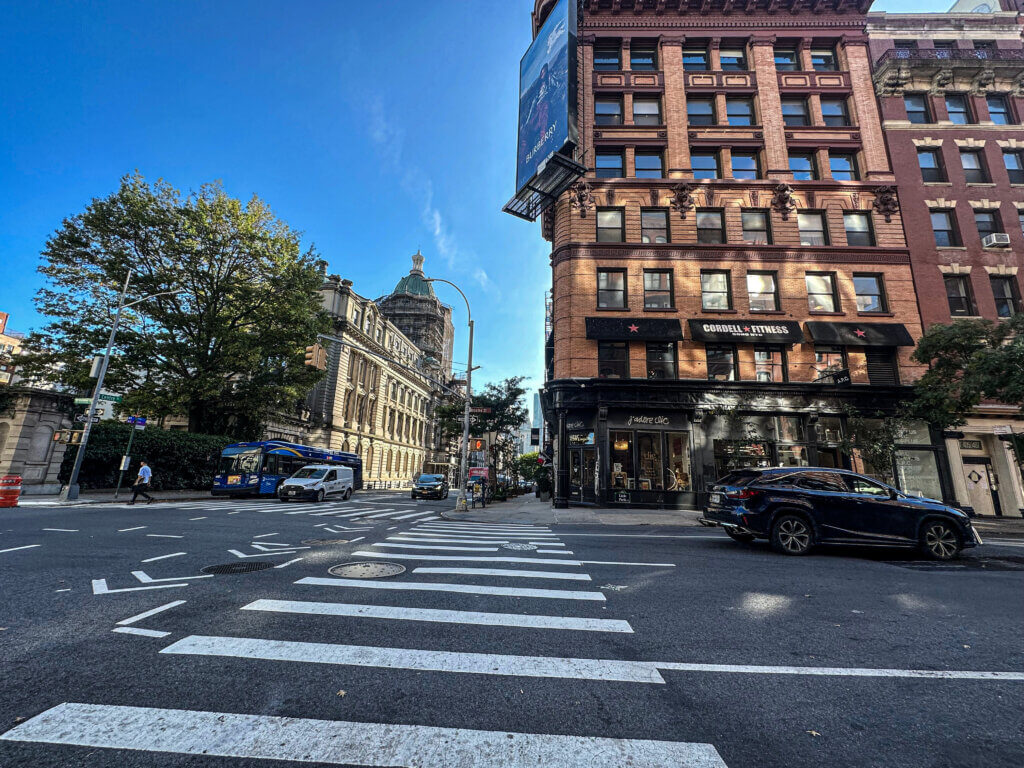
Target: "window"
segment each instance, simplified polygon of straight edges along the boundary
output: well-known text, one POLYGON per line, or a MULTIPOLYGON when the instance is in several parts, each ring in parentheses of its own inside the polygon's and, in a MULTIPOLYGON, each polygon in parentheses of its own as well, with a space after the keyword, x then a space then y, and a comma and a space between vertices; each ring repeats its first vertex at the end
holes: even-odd
POLYGON ((695 180, 706 179, 720 179, 719 162, 718 152, 695 152, 691 154, 691 164, 693 171, 695 180))
POLYGON ((916 94, 906 94, 904 97, 904 102, 909 122, 916 124, 924 124, 932 122, 928 101, 928 97, 926 94, 918 93, 916 94))
POLYGON ((709 67, 708 51, 703 48, 684 48, 682 52, 683 65, 685 71, 707 71, 709 67))
POLYGON ((601 44, 594 47, 594 69, 600 71, 616 71, 621 70, 621 47, 617 44, 601 44))
MULTIPOLYGON (((955 41, 951 40, 935 40, 933 43, 934 48, 938 51, 949 51, 955 49, 955 41)), ((948 53, 937 53, 938 58, 949 58, 948 53)))
POLYGON ((997 314, 1000 318, 1007 318, 1021 311, 1021 301, 1015 276, 1001 276, 991 275, 990 281, 995 301, 997 314))
POLYGON ((660 100, 656 97, 634 97, 633 102, 633 123, 636 125, 658 125, 662 124, 662 119, 660 109, 660 100))
POLYGON ((788 380, 785 351, 782 347, 763 345, 754 345, 755 381, 768 383, 775 382, 783 382, 788 380))
POLYGON ((749 150, 738 150, 734 149, 731 154, 732 170, 732 176, 736 179, 760 179, 758 152, 749 150))
POLYGON ((790 98, 783 98, 781 102, 783 119, 784 125, 788 127, 797 127, 810 125, 808 106, 806 98, 790 98))
POLYGON ((1006 125, 1011 123, 1009 107, 1008 101, 1004 95, 991 94, 986 97, 990 118, 993 123, 1000 125, 1006 125))
POLYGON ((696 222, 698 243, 705 244, 720 244, 725 242, 724 216, 720 210, 697 209, 696 222))
POLYGON ((870 247, 876 245, 869 213, 865 212, 845 212, 843 216, 848 246, 866 246, 870 247))
POLYGON ((841 346, 829 345, 815 345, 814 349, 815 359, 814 368, 818 379, 824 376, 846 368, 845 361, 845 348, 841 346))
POLYGON ((628 342, 598 341, 598 378, 609 378, 620 379, 629 378, 628 342))
POLYGON ((823 212, 804 212, 797 214, 801 245, 807 246, 828 245, 828 235, 823 212))
POLYGON ((946 210, 930 211, 930 218, 934 236, 937 247, 955 247, 960 245, 960 239, 957 231, 955 225, 952 211, 946 210))
POLYGON ((815 155, 812 153, 791 153, 789 156, 789 167, 794 176, 794 180, 814 180, 818 178, 815 155))
POLYGON ((976 51, 976 57, 980 59, 990 58, 995 49, 994 41, 990 40, 981 41, 973 41, 974 50, 976 51))
POLYGON ((859 178, 855 155, 847 153, 830 153, 829 158, 831 175, 834 180, 854 181, 859 178))
POLYGON ((768 215, 767 211, 759 210, 742 210, 741 215, 743 242, 758 244, 771 244, 771 238, 768 215))
POLYGON ((951 316, 973 316, 977 315, 968 276, 964 275, 944 275, 944 282, 951 316))
POLYGON ((774 60, 776 71, 797 71, 799 68, 799 60, 797 52, 795 48, 782 48, 776 47, 774 50, 774 60))
POLYGON ((963 94, 947 94, 945 98, 948 116, 950 121, 955 124, 967 124, 972 122, 967 100, 967 97, 963 94))
POLYGON ((676 346, 675 342, 647 342, 646 349, 647 379, 677 379, 676 346))
POLYGON ((851 493, 859 495, 868 495, 883 498, 887 498, 891 495, 888 488, 880 484, 862 477, 851 475, 844 475, 840 477, 846 481, 851 493))
POLYGON ((812 66, 815 71, 836 71, 838 67, 835 51, 830 48, 811 48, 811 56, 812 66))
POLYGON ((673 295, 672 280, 673 274, 671 270, 644 270, 644 309, 669 309, 673 307, 673 295))
POLYGON ((746 278, 750 312, 756 312, 779 311, 779 302, 777 276, 775 272, 748 272, 746 278))
POLYGON ((622 269, 598 269, 597 273, 598 285, 598 309, 627 309, 626 298, 626 271, 622 269))
POLYGON ((657 51, 656 46, 648 44, 637 45, 633 44, 630 50, 630 64, 631 70, 642 71, 651 71, 657 69, 657 51))
POLYGON ((822 115, 825 125, 835 127, 849 126, 850 123, 846 100, 845 98, 833 98, 825 97, 821 99, 822 115))
POLYGON ((635 155, 635 178, 662 178, 664 174, 662 156, 660 152, 641 152, 637 151, 635 155))
POLYGON ((805 277, 808 299, 809 310, 813 312, 839 312, 839 300, 836 288, 836 282, 834 273, 807 272, 805 277))
POLYGON ((736 358, 735 347, 731 345, 706 344, 706 359, 708 380, 715 381, 737 381, 736 358))
POLYGON ((1018 215, 1018 224, 1020 225, 1022 233, 1024 233, 1024 210, 1019 210, 1018 215))
POLYGON ((624 208, 599 208, 597 212, 597 242, 625 242, 624 221, 624 208))
POLYGON ((1003 151, 1003 160, 1009 179, 1012 184, 1024 184, 1024 154, 1019 150, 1011 150, 1007 151, 1003 151))
POLYGON ((621 125, 623 121, 622 114, 622 100, 619 98, 602 98, 595 100, 595 125, 621 125))
POLYGON ((946 174, 942 163, 940 150, 936 149, 919 149, 917 152, 918 160, 924 182, 946 182, 946 174))
POLYGON ((622 178, 624 175, 624 168, 623 155, 621 151, 612 151, 603 150, 596 153, 595 168, 595 174, 597 178, 622 178))
POLYGON ((722 71, 745 71, 747 68, 745 53, 742 48, 722 48, 720 51, 720 65, 722 71))
POLYGON ((858 312, 867 313, 887 313, 887 304, 884 292, 884 285, 882 276, 877 274, 862 274, 854 273, 853 278, 858 312))
POLYGON ((668 212, 664 209, 642 208, 641 213, 641 234, 643 243, 670 243, 669 235, 668 212))
POLYGON ((982 155, 981 150, 965 150, 961 149, 960 154, 962 166, 964 171, 965 179, 968 184, 977 183, 987 183, 989 179, 982 155))
POLYGON ((714 100, 709 98, 692 98, 687 100, 687 117, 690 125, 699 126, 708 126, 716 124, 716 118, 714 112, 714 100))
POLYGON ((1003 231, 995 210, 974 210, 974 216, 977 229, 979 236, 983 241, 986 236, 995 233, 1000 233, 1003 231))
POLYGON ((754 112, 752 99, 747 97, 728 97, 726 101, 727 109, 727 123, 731 126, 748 126, 754 124, 754 112))
POLYGON ((713 311, 727 310, 732 309, 732 302, 730 272, 726 271, 714 270, 716 271, 701 271, 702 309, 713 311))

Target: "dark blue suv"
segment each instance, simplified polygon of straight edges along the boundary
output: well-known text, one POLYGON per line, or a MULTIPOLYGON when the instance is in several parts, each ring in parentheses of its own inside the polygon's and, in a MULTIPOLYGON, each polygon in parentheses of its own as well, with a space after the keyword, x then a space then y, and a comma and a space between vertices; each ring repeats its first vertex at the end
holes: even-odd
POLYGON ((941 560, 955 559, 963 548, 975 546, 980 540, 965 512, 932 499, 910 496, 868 477, 853 472, 829 468, 795 468, 745 469, 730 472, 712 487, 703 523, 722 526, 730 537, 741 542, 750 542, 757 538, 769 539, 774 550, 787 555, 804 555, 817 544, 850 544, 920 548, 927 556, 941 560))

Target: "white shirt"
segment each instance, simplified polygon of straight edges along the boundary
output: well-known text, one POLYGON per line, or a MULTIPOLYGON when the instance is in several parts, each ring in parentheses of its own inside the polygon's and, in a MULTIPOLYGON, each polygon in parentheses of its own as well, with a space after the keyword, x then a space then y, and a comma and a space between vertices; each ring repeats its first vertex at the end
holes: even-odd
POLYGON ((142 482, 147 483, 149 482, 152 476, 152 471, 149 466, 141 466, 137 477, 141 478, 142 482))

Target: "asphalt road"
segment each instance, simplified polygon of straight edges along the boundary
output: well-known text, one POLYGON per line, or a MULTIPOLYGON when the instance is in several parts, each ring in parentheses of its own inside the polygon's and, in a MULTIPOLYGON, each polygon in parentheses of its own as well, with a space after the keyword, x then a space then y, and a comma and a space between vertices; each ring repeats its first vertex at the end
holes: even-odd
POLYGON ((1018 767, 1024 765, 1024 541, 1006 540, 976 548, 953 566, 934 566, 897 551, 830 549, 802 559, 777 556, 761 545, 740 546, 716 531, 680 528, 564 526, 521 528, 446 522, 435 514, 453 502, 413 502, 402 494, 370 493, 324 505, 229 501, 0 510, 0 766, 204 766, 371 765, 414 766, 763 768, 767 766, 1018 767), (403 565, 407 571, 389 578, 337 582, 328 567, 367 559, 403 565), (203 566, 268 562, 256 573, 205 576, 203 566))

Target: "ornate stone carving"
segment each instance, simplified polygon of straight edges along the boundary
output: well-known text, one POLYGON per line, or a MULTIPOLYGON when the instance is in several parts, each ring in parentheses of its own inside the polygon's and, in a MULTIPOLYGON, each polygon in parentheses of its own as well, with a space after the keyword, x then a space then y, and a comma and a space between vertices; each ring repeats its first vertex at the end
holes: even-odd
POLYGON ((650 205, 653 207, 659 207, 659 199, 660 197, 659 190, 655 189, 651 189, 649 195, 650 193, 650 205))
POLYGON ((579 212, 581 218, 586 218, 587 212, 595 206, 595 201, 589 184, 585 179, 581 178, 569 188, 570 196, 570 203, 573 208, 579 212))
POLYGON ((933 76, 929 93, 933 95, 939 95, 944 94, 945 90, 953 83, 954 75, 952 69, 942 69, 933 76))
POLYGON ((856 192, 852 192, 850 196, 851 203, 852 209, 859 209, 860 205, 860 193, 856 192))
POLYGON ((610 207, 615 205, 616 193, 615 188, 610 188, 605 191, 605 197, 606 205, 610 207))
POLYGON ((971 87, 971 92, 976 95, 984 95, 991 90, 995 82, 995 74, 992 69, 987 68, 980 71, 973 79, 971 87))
POLYGON ((783 220, 788 220, 790 213, 798 207, 797 201, 793 194, 793 189, 789 184, 781 183, 775 186, 771 203, 771 207, 778 212, 783 220))
POLYGON ((693 193, 696 188, 693 184, 684 182, 674 186, 672 189, 673 196, 670 203, 673 210, 679 213, 681 218, 685 219, 687 211, 692 210, 696 205, 693 193))
POLYGON ((1012 95, 1020 97, 1024 97, 1024 73, 1022 73, 1013 79, 1012 86, 1012 95))
POLYGON ((897 196, 897 187, 892 185, 885 185, 874 188, 875 197, 872 206, 875 211, 883 216, 886 222, 890 222, 894 214, 899 212, 899 204, 897 196))
POLYGON ((750 205, 755 208, 759 207, 760 198, 760 194, 758 190, 752 189, 749 194, 750 205))
POLYGON ((876 93, 880 96, 901 96, 911 80, 911 76, 910 72, 901 66, 897 68, 888 70, 873 77, 876 93))

